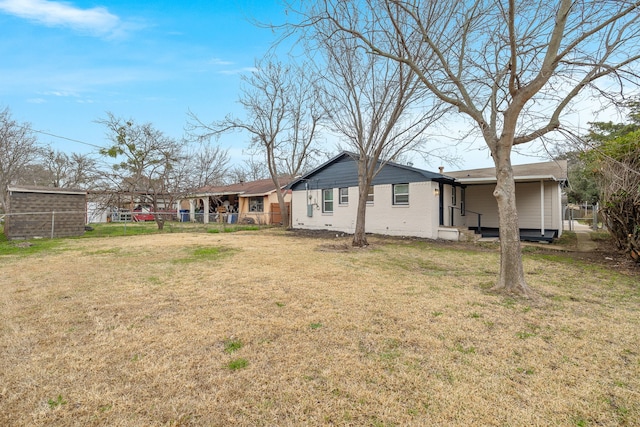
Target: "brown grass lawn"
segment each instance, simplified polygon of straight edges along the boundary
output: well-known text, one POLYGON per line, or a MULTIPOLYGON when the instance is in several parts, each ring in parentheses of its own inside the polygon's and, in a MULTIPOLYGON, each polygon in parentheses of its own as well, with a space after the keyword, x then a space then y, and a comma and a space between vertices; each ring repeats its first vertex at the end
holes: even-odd
POLYGON ((187 233, 67 240, 45 253, 0 256, 0 426, 260 426, 337 425, 370 426, 550 426, 640 426, 640 295, 638 278, 560 255, 524 254, 527 280, 538 296, 526 301, 487 292, 494 281, 499 260, 496 250, 472 250, 444 244, 377 238, 368 249, 348 249, 346 238, 301 237, 278 229, 220 234, 187 233))

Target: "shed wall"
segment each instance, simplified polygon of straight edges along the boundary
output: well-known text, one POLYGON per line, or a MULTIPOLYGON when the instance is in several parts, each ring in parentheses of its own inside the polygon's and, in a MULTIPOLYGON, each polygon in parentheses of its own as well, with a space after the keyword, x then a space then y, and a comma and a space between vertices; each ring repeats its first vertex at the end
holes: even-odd
POLYGON ((86 212, 86 195, 80 194, 51 193, 10 191, 10 213, 5 220, 5 235, 10 239, 42 237, 51 237, 53 227, 53 237, 67 237, 83 235, 84 231, 86 212))

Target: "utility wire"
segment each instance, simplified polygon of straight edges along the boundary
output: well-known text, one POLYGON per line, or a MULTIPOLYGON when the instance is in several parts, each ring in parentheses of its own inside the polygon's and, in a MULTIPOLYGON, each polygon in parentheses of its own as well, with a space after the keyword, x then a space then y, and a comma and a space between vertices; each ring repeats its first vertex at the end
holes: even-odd
POLYGON ((39 130, 31 129, 34 132, 61 139, 62 139, 82 144, 96 148, 100 149, 104 148, 104 147, 93 144, 78 140, 58 135, 39 130))

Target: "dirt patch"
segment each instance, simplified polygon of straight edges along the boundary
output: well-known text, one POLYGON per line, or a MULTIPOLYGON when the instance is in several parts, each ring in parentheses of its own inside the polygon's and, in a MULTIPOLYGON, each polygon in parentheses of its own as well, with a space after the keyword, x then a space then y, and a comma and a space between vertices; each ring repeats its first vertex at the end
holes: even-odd
POLYGON ((349 252, 354 250, 354 247, 346 243, 324 243, 318 245, 317 250, 323 252, 349 252))
POLYGON ((14 244, 15 247, 22 248, 28 248, 34 245, 30 242, 26 241, 23 242, 19 242, 14 244))

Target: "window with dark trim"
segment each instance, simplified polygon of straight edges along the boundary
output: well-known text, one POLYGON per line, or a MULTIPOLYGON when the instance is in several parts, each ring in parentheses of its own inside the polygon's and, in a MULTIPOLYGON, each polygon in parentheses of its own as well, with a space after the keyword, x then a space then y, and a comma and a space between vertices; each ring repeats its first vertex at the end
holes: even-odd
POLYGON ((452 186, 452 195, 451 204, 454 206, 456 206, 457 202, 457 188, 454 186, 452 186))
POLYGON ((393 184, 393 205, 409 205, 409 186, 408 182, 403 184, 393 184))
POLYGON ((329 189, 323 189, 322 192, 322 211, 325 213, 332 213, 333 211, 333 188, 329 189))
POLYGON ((339 188, 339 204, 348 204, 349 200, 349 195, 347 186, 342 188, 339 188))

